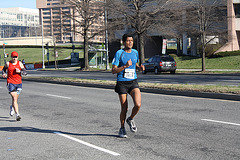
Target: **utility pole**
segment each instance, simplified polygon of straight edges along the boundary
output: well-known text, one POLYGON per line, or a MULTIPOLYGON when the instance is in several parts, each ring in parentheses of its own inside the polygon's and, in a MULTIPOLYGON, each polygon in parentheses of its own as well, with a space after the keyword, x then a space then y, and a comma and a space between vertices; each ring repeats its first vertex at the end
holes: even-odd
MULTIPOLYGON (((106 57, 106 70, 110 69, 109 68, 109 63, 108 48, 108 39, 107 24, 107 11, 105 6, 104 5, 104 11, 105 11, 104 15, 105 23, 105 43, 106 57)), ((105 0, 105 4, 106 5, 106 0, 105 0)))
POLYGON ((3 35, 3 43, 4 57, 4 66, 6 63, 6 58, 7 56, 5 52, 5 38, 4 33, 5 35, 4 30, 4 29, 1 30, 3 33, 2 37, 3 35))
POLYGON ((43 42, 44 44, 43 39, 43 19, 42 21, 42 26, 41 24, 42 30, 42 53, 43 63, 42 68, 45 69, 44 55, 44 46, 43 42))

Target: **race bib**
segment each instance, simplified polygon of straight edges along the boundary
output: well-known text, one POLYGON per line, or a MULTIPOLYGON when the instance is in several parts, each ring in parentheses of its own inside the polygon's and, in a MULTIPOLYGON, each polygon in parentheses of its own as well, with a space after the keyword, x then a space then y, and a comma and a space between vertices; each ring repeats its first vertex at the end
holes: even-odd
POLYGON ((124 78, 130 79, 134 79, 135 73, 135 69, 125 69, 124 76, 124 78))

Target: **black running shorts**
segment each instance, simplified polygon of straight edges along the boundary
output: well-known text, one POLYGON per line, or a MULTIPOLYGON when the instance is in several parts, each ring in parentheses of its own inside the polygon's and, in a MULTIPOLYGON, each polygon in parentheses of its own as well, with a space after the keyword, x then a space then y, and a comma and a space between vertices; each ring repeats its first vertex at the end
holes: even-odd
POLYGON ((115 87, 115 92, 119 94, 119 95, 121 94, 125 94, 129 93, 129 95, 131 91, 135 88, 139 88, 139 86, 136 78, 135 80, 129 81, 117 81, 117 83, 115 87))

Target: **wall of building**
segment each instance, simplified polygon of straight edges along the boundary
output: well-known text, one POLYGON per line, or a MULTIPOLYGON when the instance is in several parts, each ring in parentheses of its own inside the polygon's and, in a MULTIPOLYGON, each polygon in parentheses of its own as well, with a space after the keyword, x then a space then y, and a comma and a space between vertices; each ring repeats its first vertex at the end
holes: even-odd
POLYGON ((38 26, 39 24, 39 14, 37 9, 31 9, 18 7, 16 8, 0 8, 0 24, 2 25, 6 25, 23 26, 38 26))
POLYGON ((18 7, 16 8, 0 8, 0 23, 1 37, 9 38, 10 37, 24 37, 28 36, 39 35, 39 30, 38 32, 39 24, 39 14, 37 9, 31 9, 18 7))
POLYGON ((236 16, 236 14, 238 11, 237 7, 239 7, 239 5, 234 5, 240 3, 239 1, 235 0, 229 0, 227 1, 228 17, 228 42, 224 45, 218 50, 217 49, 216 53, 220 52, 231 51, 235 51, 240 49, 239 42, 239 37, 237 31, 239 27, 240 22, 239 22, 238 18, 235 18, 239 15, 236 16))
POLYGON ((144 50, 145 54, 145 58, 149 58, 155 55, 160 55, 162 54, 162 50, 163 38, 160 36, 152 36, 154 37, 150 37, 146 39, 145 44, 144 50))
MULTIPOLYGON (((44 35, 53 36, 56 38, 57 42, 66 43, 71 42, 71 40, 75 42, 83 42, 83 37, 79 34, 83 29, 80 23, 84 21, 83 20, 77 11, 76 7, 73 5, 68 4, 64 4, 61 0, 37 0, 37 8, 39 8, 40 20, 41 25, 43 25, 43 31, 44 35), (73 15, 77 19, 75 20, 72 19, 73 15)), ((105 17, 101 16, 93 22, 93 23, 90 27, 89 32, 89 36, 91 36, 92 32, 95 32, 104 25, 104 18, 105 17)), ((100 43, 104 42, 104 36, 102 35, 97 35, 93 38, 89 40, 92 42, 100 42, 100 43)), ((91 12, 94 12, 94 5, 90 5, 91 9, 91 12)))
MULTIPOLYGON (((41 47, 42 43, 42 37, 40 36, 36 37, 22 37, 6 38, 0 38, 0 44, 4 44, 5 42, 7 48, 7 45, 40 45, 41 47)), ((43 42, 44 46, 47 42, 52 42, 52 38, 50 37, 44 37, 43 42)))

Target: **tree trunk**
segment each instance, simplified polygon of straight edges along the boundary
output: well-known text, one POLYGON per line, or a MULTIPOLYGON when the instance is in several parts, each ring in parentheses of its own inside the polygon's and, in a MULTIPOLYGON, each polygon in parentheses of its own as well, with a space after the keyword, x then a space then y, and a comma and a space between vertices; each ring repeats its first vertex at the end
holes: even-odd
POLYGON ((82 69, 84 70, 88 70, 89 69, 88 58, 88 39, 87 35, 88 37, 87 30, 84 35, 85 35, 84 38, 84 64, 82 69))
POLYGON ((54 55, 55 65, 55 69, 57 69, 57 65, 56 54, 56 43, 54 41, 54 55))
POLYGON ((139 33, 138 36, 139 45, 139 49, 140 63, 141 64, 145 62, 144 49, 144 38, 143 33, 139 33))
POLYGON ((177 54, 178 56, 181 55, 181 41, 180 43, 181 39, 179 38, 177 38, 177 54))
POLYGON ((205 72, 206 68, 205 70, 206 66, 205 68, 205 55, 206 43, 205 45, 206 41, 205 37, 206 38, 205 33, 204 32, 202 35, 202 72, 205 72))

